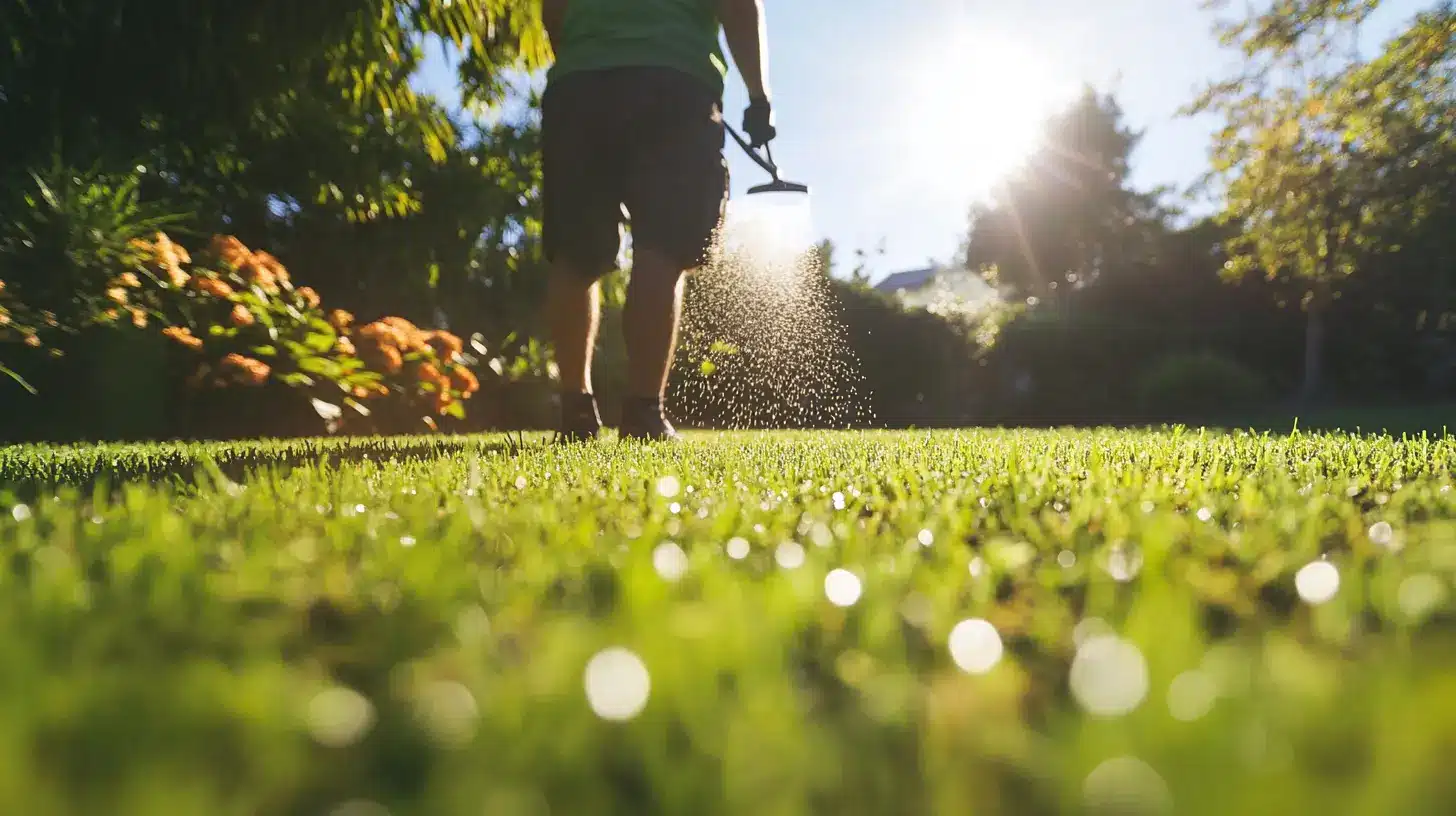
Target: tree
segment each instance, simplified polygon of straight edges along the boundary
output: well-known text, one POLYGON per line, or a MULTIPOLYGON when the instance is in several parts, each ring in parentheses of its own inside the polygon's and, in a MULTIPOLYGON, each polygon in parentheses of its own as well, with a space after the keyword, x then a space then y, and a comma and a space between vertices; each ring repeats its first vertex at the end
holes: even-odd
POLYGON ((1226 276, 1234 280, 1256 272, 1298 283, 1306 322, 1303 395, 1307 400, 1322 392, 1327 313, 1356 273, 1387 246, 1398 232, 1424 220, 1438 196, 1425 174, 1409 172, 1425 157, 1449 148, 1450 84, 1433 88, 1441 64, 1448 75, 1451 64, 1451 4, 1418 19, 1377 61, 1361 62, 1353 47, 1363 22, 1379 5, 1378 0, 1281 0, 1216 28, 1222 42, 1243 54, 1245 68, 1232 78, 1211 84, 1188 109, 1189 113, 1213 112, 1225 120, 1212 145, 1213 167, 1206 181, 1219 188, 1224 200, 1220 221, 1238 228, 1227 244, 1226 276))
POLYGON ((989 282, 1009 296, 1053 303, 1066 293, 1097 280, 1105 271, 1146 254, 1151 240, 1162 227, 1155 195, 1133 191, 1128 182, 1130 158, 1139 137, 1123 125, 1121 109, 1114 98, 1088 89, 1071 105, 1046 123, 1044 145, 1020 168, 999 185, 990 201, 972 207, 970 233, 962 251, 965 268, 989 272, 989 282))

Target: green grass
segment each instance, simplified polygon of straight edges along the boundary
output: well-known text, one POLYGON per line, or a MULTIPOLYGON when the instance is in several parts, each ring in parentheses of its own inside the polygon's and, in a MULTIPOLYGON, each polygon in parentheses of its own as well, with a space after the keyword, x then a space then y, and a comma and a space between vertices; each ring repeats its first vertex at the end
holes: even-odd
MULTIPOLYGON (((674 449, 614 444, 517 450, 500 437, 167 447, 9 448, 0 457, 0 813, 49 814, 768 814, 1065 813, 1101 803, 1099 812, 1439 814, 1456 809, 1456 642, 1451 629, 1456 558, 1456 438, 1011 432, 703 434, 674 449), (599 717, 586 691, 588 662, 613 647, 635 654, 651 679, 645 707, 617 699, 624 721, 599 717), (845 609, 825 595, 831 570, 852 572, 863 592, 845 609), (1317 606, 1299 595, 1334 572, 1339 591, 1317 606), (741 561, 724 549, 737 536, 749 544, 741 561)), ((631 691, 632 671, 607 664, 607 691, 631 691)), ((841 602, 856 582, 837 572, 830 583, 841 602)))

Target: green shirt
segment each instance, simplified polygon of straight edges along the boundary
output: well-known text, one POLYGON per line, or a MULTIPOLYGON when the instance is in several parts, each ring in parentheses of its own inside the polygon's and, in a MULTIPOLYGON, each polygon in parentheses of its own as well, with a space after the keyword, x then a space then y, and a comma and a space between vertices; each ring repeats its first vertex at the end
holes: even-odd
POLYGON ((569 0, 554 65, 548 73, 548 83, 568 73, 624 67, 666 67, 682 71, 701 80, 721 98, 727 68, 719 40, 721 25, 717 15, 717 0, 569 0))

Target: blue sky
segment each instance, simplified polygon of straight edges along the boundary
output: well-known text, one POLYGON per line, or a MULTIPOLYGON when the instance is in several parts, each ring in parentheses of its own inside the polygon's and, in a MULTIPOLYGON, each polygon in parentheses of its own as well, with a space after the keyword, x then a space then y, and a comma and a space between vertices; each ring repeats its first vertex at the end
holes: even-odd
MULTIPOLYGON (((1199 84, 1230 67, 1231 54, 1218 48, 1210 32, 1211 17, 1196 0, 768 0, 771 76, 780 135, 773 148, 785 176, 811 184, 815 230, 837 243, 840 272, 847 272, 855 249, 874 251, 883 243, 885 255, 869 259, 873 277, 952 258, 966 230, 966 213, 973 199, 1031 143, 1029 133, 1041 114, 1085 82, 1116 93, 1132 126, 1146 132, 1134 160, 1134 182, 1141 187, 1188 184, 1205 169, 1210 122, 1176 117, 1199 84)), ((1371 42, 1388 36, 1399 22, 1430 2, 1387 0, 1368 30, 1371 42)), ((729 144, 735 197, 763 175, 729 144)), ((730 78, 725 104, 731 122, 738 123, 746 98, 736 74, 730 78)), ((425 85, 439 89, 449 78, 436 64, 427 74, 425 85)))

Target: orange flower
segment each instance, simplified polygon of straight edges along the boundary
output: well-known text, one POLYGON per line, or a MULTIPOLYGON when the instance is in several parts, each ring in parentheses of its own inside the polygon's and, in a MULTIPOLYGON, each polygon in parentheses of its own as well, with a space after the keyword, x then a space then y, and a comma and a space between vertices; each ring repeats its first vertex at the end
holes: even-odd
POLYGON ((113 307, 103 312, 103 316, 107 321, 111 321, 113 322, 119 319, 120 315, 119 311, 113 307))
POLYGON ((340 337, 337 339, 337 348, 340 353, 349 356, 356 356, 357 352, 353 344, 348 337, 340 337))
POLYGON ((165 328, 161 334, 190 349, 200 349, 204 342, 199 338, 195 337, 187 327, 173 327, 165 328))
POLYGON ((479 389, 479 382, 476 376, 466 367, 459 365, 454 365, 450 371, 450 382, 452 387, 461 393, 463 398, 468 398, 479 389))
POLYGON ((437 367, 432 364, 427 362, 420 365, 417 370, 417 373, 421 382, 428 382, 437 383, 443 379, 448 383, 437 367))
POLYGON ((138 308, 132 308, 130 311, 133 325, 137 328, 146 328, 148 321, 146 313, 142 310, 138 308))
POLYGON ((320 298, 316 291, 310 287, 302 287, 297 290, 297 294, 309 309, 317 309, 320 303, 320 298))
POLYGON ((236 381, 245 385, 256 386, 262 385, 267 379, 272 370, 268 365, 256 359, 245 357, 236 353, 231 353, 221 360, 222 368, 236 381))
POLYGON ((328 321, 335 329, 341 333, 347 331, 354 321, 354 316, 350 313, 341 309, 336 309, 329 313, 328 321))
POLYGON ((265 251, 253 252, 252 260, 254 264, 266 272, 273 280, 285 286, 290 285, 290 275, 282 263, 273 255, 265 251))
POLYGON ((444 414, 447 409, 453 404, 455 400, 448 390, 441 390, 435 396, 435 412, 439 414, 444 414))
POLYGON ((124 287, 113 287, 106 290, 106 294, 107 298, 118 304, 126 304, 128 296, 124 287))
POLYGON ((380 351, 383 361, 382 367, 387 374, 395 374, 401 371, 403 367, 403 361, 402 356, 399 350, 391 346, 381 346, 380 351))
POLYGON ((174 287, 185 286, 190 276, 180 267, 183 264, 192 262, 190 256, 184 248, 172 242, 170 238, 164 233, 159 232, 156 236, 155 244, 151 245, 153 261, 168 275, 169 280, 174 287))
POLYGON ((41 346, 41 340, 36 334, 28 334, 25 339, 25 344, 30 347, 35 348, 41 346))
POLYGON ((139 279, 135 273, 127 272, 119 276, 117 280, 120 285, 129 288, 138 288, 141 284, 139 279))
POLYGON ((255 324, 255 319, 252 313, 245 307, 241 304, 236 304, 233 308, 230 317, 233 324, 238 327, 247 327, 255 324))
POLYGON ((463 351, 463 343, 459 337, 447 331, 437 330, 426 335, 426 341, 440 358, 447 361, 452 360, 463 351))
POLYGON ((211 251, 235 271, 241 271, 253 258, 251 251, 234 236, 217 235, 212 239, 211 251))
POLYGON ((0 306, 0 326, 8 325, 11 321, 10 315, 3 306, 0 306))
POLYGON ((192 282, 193 288, 201 292, 220 298, 227 298, 233 295, 234 291, 227 283, 219 279, 203 277, 193 277, 192 282))

